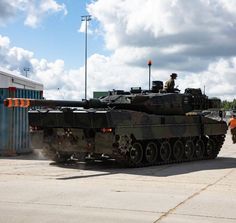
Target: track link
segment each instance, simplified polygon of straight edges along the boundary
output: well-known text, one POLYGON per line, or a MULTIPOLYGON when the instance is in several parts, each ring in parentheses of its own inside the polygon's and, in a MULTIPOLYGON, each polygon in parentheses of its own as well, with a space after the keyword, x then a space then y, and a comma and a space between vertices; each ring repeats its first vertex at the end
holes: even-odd
MULTIPOLYGON (((156 160, 156 162, 152 163, 145 162, 144 160, 141 162, 137 164, 130 160, 127 154, 119 157, 117 160, 120 165, 127 167, 144 167, 160 165, 165 165, 179 163, 196 161, 203 160, 215 159, 218 155, 222 147, 225 140, 225 135, 219 135, 215 136, 209 136, 208 139, 213 140, 214 144, 214 147, 211 155, 206 155, 206 152, 204 148, 204 154, 203 156, 199 158, 194 154, 193 158, 189 159, 187 159, 183 156, 181 159, 177 160, 173 159, 173 158, 167 161, 163 161, 159 159, 156 160)), ((205 145, 205 149, 207 141, 204 145, 205 145)), ((173 151, 172 149, 172 153, 173 155, 173 151)), ((194 153, 196 152, 195 150, 194 153)))

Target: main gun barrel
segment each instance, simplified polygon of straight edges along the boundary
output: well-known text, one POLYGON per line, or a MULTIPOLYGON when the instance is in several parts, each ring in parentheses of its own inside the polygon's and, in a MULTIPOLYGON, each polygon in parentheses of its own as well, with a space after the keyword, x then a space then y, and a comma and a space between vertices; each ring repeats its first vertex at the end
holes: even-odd
POLYGON ((92 108, 100 108, 107 107, 107 104, 103 103, 100 101, 96 99, 93 99, 81 101, 77 101, 57 100, 52 100, 36 99, 16 98, 8 98, 4 100, 4 105, 9 108, 14 107, 28 108, 29 107, 51 107, 49 108, 58 107, 75 107, 92 108))

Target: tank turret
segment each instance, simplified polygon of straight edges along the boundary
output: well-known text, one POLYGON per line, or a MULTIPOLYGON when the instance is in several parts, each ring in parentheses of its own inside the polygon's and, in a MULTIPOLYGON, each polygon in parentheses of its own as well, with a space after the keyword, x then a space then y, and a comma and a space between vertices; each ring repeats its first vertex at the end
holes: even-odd
POLYGON ((109 95, 100 99, 94 99, 79 101, 55 100, 41 100, 33 99, 9 98, 4 101, 5 106, 10 107, 48 107, 52 108, 59 107, 81 107, 86 109, 93 108, 95 109, 102 108, 122 109, 129 110, 145 112, 150 114, 163 115, 182 115, 195 110, 205 110, 215 108, 219 108, 220 104, 220 99, 209 99, 206 95, 202 94, 201 89, 194 89, 190 88, 186 89, 183 94, 179 93, 166 93, 161 91, 162 83, 159 81, 154 81, 153 84, 152 91, 147 91, 143 90, 139 87, 137 88, 133 88, 128 92, 121 90, 114 90, 109 92, 109 95))

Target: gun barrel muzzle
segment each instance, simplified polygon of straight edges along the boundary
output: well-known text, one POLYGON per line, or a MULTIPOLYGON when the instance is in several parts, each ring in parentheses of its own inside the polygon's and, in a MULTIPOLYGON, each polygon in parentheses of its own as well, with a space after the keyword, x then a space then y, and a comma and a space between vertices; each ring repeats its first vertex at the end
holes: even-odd
POLYGON ((9 108, 14 107, 28 108, 30 105, 30 101, 29 99, 21 98, 8 98, 4 100, 4 105, 9 108))

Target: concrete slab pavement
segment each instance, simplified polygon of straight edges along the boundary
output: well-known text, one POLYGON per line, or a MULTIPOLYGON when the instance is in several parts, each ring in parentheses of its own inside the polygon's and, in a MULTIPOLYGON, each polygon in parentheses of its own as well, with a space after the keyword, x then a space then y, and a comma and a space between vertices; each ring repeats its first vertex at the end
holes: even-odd
POLYGON ((33 156, 22 156, 15 158, 0 158, 0 222, 81 222, 145 222, 149 223, 160 222, 236 222, 236 145, 232 144, 228 135, 226 141, 218 158, 214 160, 140 168, 131 169, 119 168, 111 164, 101 164, 101 163, 86 165, 81 164, 75 165, 60 166, 50 165, 51 161, 43 159, 37 159, 33 156))

